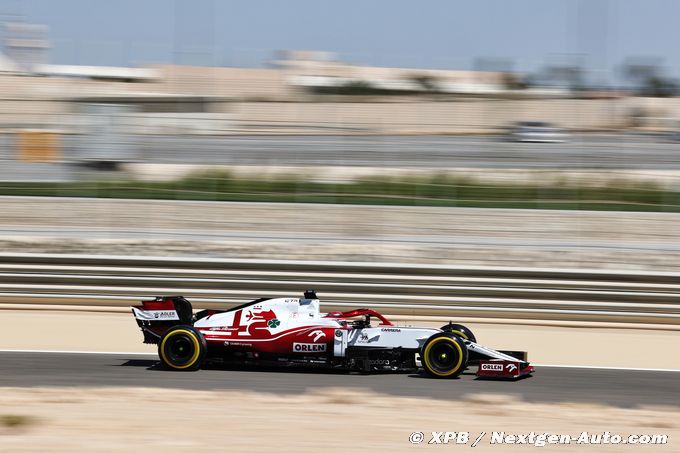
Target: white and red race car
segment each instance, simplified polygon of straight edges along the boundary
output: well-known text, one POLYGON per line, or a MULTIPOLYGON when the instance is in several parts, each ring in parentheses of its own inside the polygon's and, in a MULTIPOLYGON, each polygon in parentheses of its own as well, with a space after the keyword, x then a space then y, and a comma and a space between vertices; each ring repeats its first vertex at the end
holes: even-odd
POLYGON ((470 366, 477 365, 477 377, 518 378, 532 373, 534 369, 527 361, 525 352, 513 351, 498 351, 480 345, 471 331, 462 325, 450 323, 440 329, 432 328, 396 326, 382 315, 370 309, 357 309, 345 312, 320 313, 318 297, 314 291, 306 291, 303 298, 284 298, 258 299, 227 310, 203 310, 194 314, 190 302, 181 296, 158 297, 131 308, 143 332, 145 343, 158 344, 159 357, 163 365, 170 370, 197 370, 208 360, 220 360, 227 363, 254 364, 269 366, 314 366, 363 372, 408 371, 424 370, 428 375, 437 378, 454 378, 470 366))

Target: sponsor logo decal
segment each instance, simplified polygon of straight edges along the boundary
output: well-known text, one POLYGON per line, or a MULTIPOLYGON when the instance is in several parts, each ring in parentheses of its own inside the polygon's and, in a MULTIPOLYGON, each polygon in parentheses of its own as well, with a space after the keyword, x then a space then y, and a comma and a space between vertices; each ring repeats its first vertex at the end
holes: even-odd
POLYGON ((225 341, 224 344, 224 346, 235 346, 248 347, 252 347, 252 343, 237 342, 231 341, 225 341))
POLYGON ((139 319, 152 321, 169 320, 178 320, 179 318, 175 310, 147 310, 133 309, 136 318, 139 319))
POLYGON ((481 365, 481 370, 484 371, 497 371, 502 372, 504 368, 502 364, 496 364, 484 363, 482 364, 481 365))
POLYGON ((390 360, 386 359, 376 359, 374 360, 369 360, 369 364, 374 365, 390 365, 390 360))
POLYGON ((517 370, 517 366, 514 364, 510 363, 506 365, 506 370, 510 372, 515 372, 513 371, 517 370))
POLYGON ((301 353, 302 352, 326 352, 326 343, 319 344, 311 343, 293 343, 293 352, 301 353))
POLYGON ((370 339, 368 333, 355 329, 350 331, 349 332, 349 339, 351 342, 362 343, 368 343, 376 341, 380 338, 380 334, 374 332, 370 332, 374 335, 370 339))
POLYGON ((159 319, 175 319, 177 314, 173 311, 156 311, 158 312, 154 312, 154 318, 159 319))
POLYGON ((313 340, 316 344, 320 338, 325 338, 326 336, 326 334, 321 330, 314 330, 307 335, 310 337, 314 337, 313 340))
POLYGON ((397 328, 381 328, 381 331, 384 332, 401 332, 401 329, 397 328))
POLYGON ((280 326, 280 321, 276 318, 272 319, 270 319, 267 323, 268 327, 274 329, 272 328, 276 328, 280 326))

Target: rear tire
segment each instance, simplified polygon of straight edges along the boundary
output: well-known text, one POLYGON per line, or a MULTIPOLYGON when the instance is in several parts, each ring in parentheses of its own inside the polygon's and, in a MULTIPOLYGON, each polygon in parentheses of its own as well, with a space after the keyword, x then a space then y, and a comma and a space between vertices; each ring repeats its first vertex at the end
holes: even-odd
POLYGON ((475 343, 477 342, 476 338, 472 331, 465 326, 459 324, 449 323, 441 327, 441 331, 448 332, 461 337, 464 339, 471 341, 475 343))
POLYGON ((202 334, 196 329, 190 326, 182 325, 178 325, 173 327, 167 331, 159 343, 158 352, 161 361, 165 368, 176 371, 194 371, 199 369, 205 359, 207 351, 207 344, 202 334))
POLYGON ((426 341, 421 350, 421 360, 423 368, 428 375, 437 378, 454 378, 464 371, 467 366, 468 358, 468 351, 463 339, 455 334, 447 332, 442 332, 433 335, 426 341))

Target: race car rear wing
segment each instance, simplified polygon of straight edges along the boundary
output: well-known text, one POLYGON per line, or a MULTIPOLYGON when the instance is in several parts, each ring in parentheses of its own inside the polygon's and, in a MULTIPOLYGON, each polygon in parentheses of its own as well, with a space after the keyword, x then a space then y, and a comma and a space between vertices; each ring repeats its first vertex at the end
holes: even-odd
POLYGON ((130 307, 139 327, 141 328, 144 335, 144 342, 153 344, 158 342, 164 332, 172 326, 182 324, 193 324, 193 309, 190 302, 181 296, 161 296, 151 300, 142 301, 141 305, 134 306, 130 307))
POLYGON ((159 296, 152 300, 148 300, 142 301, 142 305, 132 306, 131 308, 135 318, 139 321, 180 321, 177 323, 187 324, 191 323, 193 312, 191 304, 188 300, 181 296, 159 296))

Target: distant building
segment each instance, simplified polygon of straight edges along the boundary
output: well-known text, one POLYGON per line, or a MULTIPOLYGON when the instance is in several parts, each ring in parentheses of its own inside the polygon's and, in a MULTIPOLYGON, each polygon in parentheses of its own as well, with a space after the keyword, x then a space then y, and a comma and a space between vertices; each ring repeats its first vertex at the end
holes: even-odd
POLYGON ((155 81, 159 76, 155 70, 148 68, 136 68, 120 67, 98 66, 64 65, 39 64, 33 66, 32 72, 37 75, 73 78, 82 78, 106 81, 139 82, 155 81))
POLYGON ((18 71, 18 66, 12 59, 1 53, 0 54, 0 73, 5 73, 9 72, 12 73, 18 71))
POLYGON ((4 22, 4 49, 7 56, 13 61, 16 66, 16 70, 24 72, 31 72, 36 65, 46 64, 48 61, 50 46, 48 38, 49 29, 46 25, 21 22, 4 22))
POLYGON ((501 72, 402 68, 376 67, 355 65, 335 60, 334 55, 328 52, 306 51, 287 51, 281 53, 277 65, 285 70, 289 75, 290 84, 314 91, 342 93, 342 88, 355 89, 363 87, 366 92, 374 91, 387 93, 422 93, 493 94, 504 91, 506 73, 501 72))

